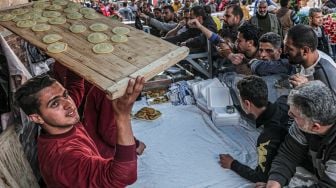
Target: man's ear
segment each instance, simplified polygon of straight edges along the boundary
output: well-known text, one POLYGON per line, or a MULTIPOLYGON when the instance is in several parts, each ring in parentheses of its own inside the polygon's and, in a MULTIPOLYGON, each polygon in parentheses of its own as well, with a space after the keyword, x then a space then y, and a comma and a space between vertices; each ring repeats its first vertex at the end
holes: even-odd
POLYGON ((243 101, 246 108, 246 109, 250 109, 251 105, 251 102, 249 100, 245 100, 243 101))
POLYGON ((281 56, 283 50, 281 49, 283 48, 279 48, 278 51, 281 56))
POLYGON ((30 120, 31 121, 38 124, 43 124, 44 122, 43 118, 39 115, 35 113, 36 114, 32 114, 28 116, 30 120))
POLYGON ((305 56, 310 53, 311 49, 307 46, 303 46, 305 47, 302 47, 303 56, 305 56))
POLYGON ((311 131, 319 133, 317 132, 321 132, 321 127, 322 129, 321 124, 317 123, 314 122, 312 126, 311 131))

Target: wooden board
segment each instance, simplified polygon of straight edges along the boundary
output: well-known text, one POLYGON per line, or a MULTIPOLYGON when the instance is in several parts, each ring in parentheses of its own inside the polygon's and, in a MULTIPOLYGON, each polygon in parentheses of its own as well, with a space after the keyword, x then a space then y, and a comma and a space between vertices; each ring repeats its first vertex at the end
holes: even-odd
MULTIPOLYGON (((186 57, 189 51, 187 47, 179 47, 132 27, 127 26, 117 21, 99 14, 99 18, 94 20, 89 20, 84 18, 80 20, 73 20, 67 19, 67 23, 60 25, 52 25, 50 31, 40 32, 35 32, 28 28, 18 28, 15 22, 10 21, 6 22, 0 22, 0 24, 46 52, 50 56, 54 58, 59 62, 77 73, 101 89, 107 92, 111 99, 118 98, 124 94, 129 78, 134 78, 139 75, 143 76, 148 80, 186 57), (94 45, 87 41, 87 36, 94 32, 89 29, 90 25, 97 22, 106 24, 110 27, 107 31, 103 32, 109 36, 113 36, 112 27, 120 26, 129 28, 131 32, 127 34, 128 38, 128 42, 124 43, 113 43, 109 38, 108 42, 112 43, 114 47, 114 52, 107 54, 96 54, 91 50, 94 45), (57 54, 50 53, 46 51, 47 45, 41 41, 44 35, 52 33, 60 34, 63 38, 61 41, 68 44, 68 48, 65 52, 57 54), (87 30, 79 34, 75 34, 69 31, 69 27, 74 23, 78 23, 87 26, 87 30)), ((32 5, 30 4, 23 8, 31 9, 32 5)), ((10 12, 10 10, 0 12, 10 12)), ((59 11, 64 16, 64 12, 59 11)))
POLYGON ((1 0, 0 3, 0 9, 5 8, 11 7, 12 6, 21 4, 28 3, 28 0, 1 0))

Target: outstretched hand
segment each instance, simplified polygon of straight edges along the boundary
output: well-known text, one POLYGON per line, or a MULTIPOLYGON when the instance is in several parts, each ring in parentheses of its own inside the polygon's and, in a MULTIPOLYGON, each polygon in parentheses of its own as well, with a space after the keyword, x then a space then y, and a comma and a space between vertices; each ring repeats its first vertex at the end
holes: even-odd
POLYGON ((234 159, 232 159, 234 158, 230 156, 232 155, 226 154, 220 154, 219 156, 220 158, 220 162, 219 160, 220 165, 224 168, 229 169, 231 168, 231 165, 234 159))
POLYGON ((112 103, 115 115, 121 117, 119 116, 124 116, 128 117, 131 113, 132 108, 134 103, 141 92, 144 86, 145 81, 144 77, 140 76, 139 76, 134 80, 135 79, 130 79, 128 83, 128 85, 125 94, 121 97, 112 101, 112 103))
POLYGON ((302 75, 298 74, 296 74, 292 75, 289 79, 289 81, 293 86, 294 88, 308 82, 309 81, 308 78, 302 75))

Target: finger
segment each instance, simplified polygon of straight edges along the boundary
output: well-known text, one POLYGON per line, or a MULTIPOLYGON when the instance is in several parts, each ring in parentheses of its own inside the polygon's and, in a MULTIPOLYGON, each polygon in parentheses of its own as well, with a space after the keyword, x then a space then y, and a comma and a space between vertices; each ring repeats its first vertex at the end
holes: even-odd
POLYGON ((136 79, 135 85, 134 87, 134 91, 132 92, 136 93, 140 93, 143 89, 145 81, 145 78, 142 76, 138 76, 136 79))
POLYGON ((132 94, 134 89, 135 81, 134 79, 130 79, 128 83, 127 90, 126 88, 126 93, 124 94, 128 95, 131 95, 132 94))

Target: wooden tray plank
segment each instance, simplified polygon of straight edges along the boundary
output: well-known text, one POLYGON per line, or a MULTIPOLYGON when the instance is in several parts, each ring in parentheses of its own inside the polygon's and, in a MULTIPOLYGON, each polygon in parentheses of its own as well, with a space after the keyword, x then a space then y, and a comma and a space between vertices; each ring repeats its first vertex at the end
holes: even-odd
POLYGON ((189 51, 190 50, 186 47, 181 47, 160 58, 148 65, 143 68, 132 74, 127 78, 125 78, 119 81, 114 85, 110 87, 106 90, 108 94, 112 99, 116 98, 120 96, 125 92, 126 88, 121 86, 127 85, 129 78, 136 78, 136 77, 141 75, 145 77, 146 81, 153 77, 163 70, 164 70, 175 64, 179 61, 183 59, 188 55, 189 51))
MULTIPOLYGON (((46 50, 47 45, 42 42, 43 36, 50 33, 57 33, 64 37, 61 41, 68 43, 68 50, 59 54, 46 53, 64 65, 77 73, 101 89, 106 91, 109 95, 113 99, 121 96, 126 89, 129 78, 133 78, 139 75, 143 75, 147 80, 186 57, 189 51, 186 47, 179 47, 153 36, 109 18, 100 15, 98 19, 90 20, 84 18, 80 20, 73 20, 67 19, 67 23, 60 25, 52 25, 51 30, 44 32, 34 32, 30 29, 17 28, 15 22, 0 22, 0 24, 22 37, 41 49, 46 50), (128 42, 124 43, 114 43, 109 38, 108 42, 112 43, 114 47, 114 52, 107 54, 94 54, 91 47, 95 46, 87 41, 87 36, 94 32, 89 29, 90 25, 97 22, 104 23, 109 26, 108 30, 103 32, 110 37, 113 35, 112 28, 119 26, 130 28, 130 33, 127 34, 128 38, 128 42), (85 25, 88 29, 84 32, 77 35, 68 30, 71 25, 76 23, 85 25)), ((31 9, 31 4, 25 8, 31 9)), ((64 17, 66 13, 62 12, 64 17)))

